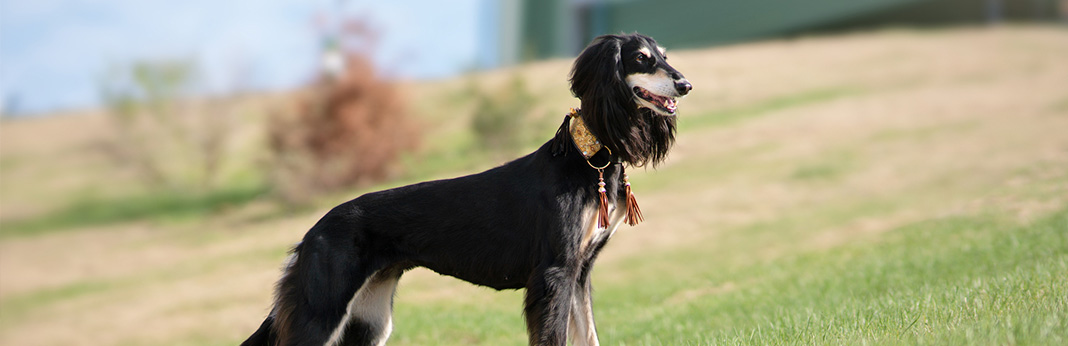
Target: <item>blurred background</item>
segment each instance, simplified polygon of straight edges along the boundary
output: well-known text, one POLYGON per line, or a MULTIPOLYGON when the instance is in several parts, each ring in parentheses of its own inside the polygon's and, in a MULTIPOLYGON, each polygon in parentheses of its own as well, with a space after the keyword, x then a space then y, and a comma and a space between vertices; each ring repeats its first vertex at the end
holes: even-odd
MULTIPOLYGON (((1065 344, 1068 339, 1068 115, 1068 2, 1059 0, 667 1, 626 0, 304 1, 0 1, 0 345, 236 345, 256 328, 268 311, 274 282, 287 251, 327 209, 365 192, 482 171, 526 153, 548 140, 569 108, 578 106, 566 83, 571 60, 595 35, 634 31, 653 36, 696 88, 680 104, 678 144, 663 165, 631 174, 648 222, 621 230, 604 252, 594 273, 595 311, 603 344, 1065 344)), ((521 292, 495 292, 417 268, 405 275, 396 299, 393 344, 524 345, 521 292)))

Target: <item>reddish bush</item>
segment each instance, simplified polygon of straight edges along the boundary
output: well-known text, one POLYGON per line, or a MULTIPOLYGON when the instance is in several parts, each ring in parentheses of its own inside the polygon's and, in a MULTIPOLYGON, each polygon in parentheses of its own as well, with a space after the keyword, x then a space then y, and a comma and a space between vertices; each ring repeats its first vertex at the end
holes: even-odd
POLYGON ((290 111, 276 114, 268 125, 268 139, 273 158, 272 173, 274 186, 281 197, 290 202, 302 202, 317 194, 337 189, 357 186, 380 181, 391 174, 400 155, 416 146, 418 135, 406 114, 404 105, 393 84, 377 78, 369 61, 357 55, 347 57, 345 70, 337 77, 325 76, 298 96, 290 111))

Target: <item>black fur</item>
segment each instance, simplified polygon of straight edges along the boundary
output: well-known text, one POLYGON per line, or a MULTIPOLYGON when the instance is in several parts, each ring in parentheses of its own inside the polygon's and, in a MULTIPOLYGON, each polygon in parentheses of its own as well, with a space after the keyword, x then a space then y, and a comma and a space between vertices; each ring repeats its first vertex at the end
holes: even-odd
MULTIPOLYGON (((530 345, 565 345, 570 324, 592 319, 590 303, 590 273, 594 260, 612 232, 602 232, 584 241, 598 201, 598 174, 576 150, 567 131, 566 119, 555 137, 533 153, 484 172, 458 178, 426 182, 363 195, 332 209, 312 227, 293 252, 294 256, 278 284, 275 305, 266 321, 243 345, 324 345, 349 315, 338 345, 370 345, 388 338, 390 325, 374 312, 391 313, 393 286, 405 270, 423 266, 436 272, 495 289, 526 289, 524 308, 530 345), (359 302, 349 311, 350 299, 359 302)), ((589 161, 599 165, 613 161, 604 171, 608 199, 614 205, 623 206, 622 162, 638 165, 661 162, 674 140, 674 118, 637 108, 635 97, 622 79, 629 73, 647 73, 621 62, 620 55, 642 46, 656 48, 655 42, 644 35, 602 35, 578 57, 571 75, 572 91, 582 100, 582 117, 613 154, 603 149, 589 161)), ((657 68, 666 68, 685 81, 661 59, 657 68)), ((593 323, 577 325, 593 330, 593 323)), ((612 226, 622 222, 616 217, 612 226)))

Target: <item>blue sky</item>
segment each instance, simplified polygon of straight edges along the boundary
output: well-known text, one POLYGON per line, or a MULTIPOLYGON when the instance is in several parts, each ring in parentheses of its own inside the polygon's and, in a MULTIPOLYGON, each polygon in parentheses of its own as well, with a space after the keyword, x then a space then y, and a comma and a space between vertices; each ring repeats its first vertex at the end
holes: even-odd
POLYGON ((435 1, 431 0, 348 1, 339 7, 337 0, 182 0, 0 0, 0 94, 5 108, 24 114, 90 107, 98 105, 98 86, 108 68, 140 60, 183 59, 196 63, 200 71, 200 84, 209 92, 231 91, 239 88, 268 89, 291 88, 309 80, 318 63, 319 40, 316 18, 341 12, 366 18, 383 35, 373 56, 388 74, 400 78, 436 78, 454 75, 472 67, 492 63, 492 47, 480 46, 479 40, 487 41, 487 31, 480 28, 494 25, 492 10, 485 10, 492 0, 435 1))

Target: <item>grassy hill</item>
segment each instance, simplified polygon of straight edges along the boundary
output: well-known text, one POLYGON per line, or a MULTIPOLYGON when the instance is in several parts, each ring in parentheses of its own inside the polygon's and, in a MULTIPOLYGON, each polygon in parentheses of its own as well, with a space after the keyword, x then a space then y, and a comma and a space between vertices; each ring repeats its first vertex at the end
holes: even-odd
MULTIPOLYGON (((826 344, 1068 344, 1068 146, 1068 33, 1061 27, 1007 27, 884 31, 755 43, 705 50, 669 51, 671 62, 695 84, 694 92, 680 103, 680 137, 668 161, 657 169, 630 172, 647 221, 636 228, 622 227, 603 253, 594 272, 595 308, 602 345, 826 344)), ((190 213, 175 217, 117 218, 87 224, 42 222, 35 228, 18 228, 74 205, 86 210, 85 186, 96 186, 95 195, 121 197, 123 173, 90 148, 108 132, 104 116, 86 115, 5 122, 0 127, 0 239, 0 345, 232 345, 250 334, 266 314, 285 253, 328 207, 364 192, 343 190, 310 210, 281 213, 259 201, 214 213, 190 213)), ((505 158, 475 154, 469 125, 473 102, 463 89, 502 89, 520 77, 538 101, 526 120, 530 147, 549 138, 567 108, 578 104, 567 92, 568 61, 554 61, 405 88, 427 135, 422 149, 407 160, 408 173, 381 187, 487 169, 505 158)), ((392 345, 524 345, 520 292, 497 292, 419 269, 405 275, 398 291, 392 345)), ((255 142, 257 125, 253 121, 238 140, 255 142)))

